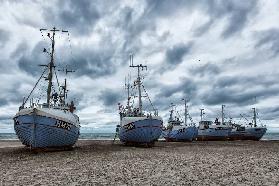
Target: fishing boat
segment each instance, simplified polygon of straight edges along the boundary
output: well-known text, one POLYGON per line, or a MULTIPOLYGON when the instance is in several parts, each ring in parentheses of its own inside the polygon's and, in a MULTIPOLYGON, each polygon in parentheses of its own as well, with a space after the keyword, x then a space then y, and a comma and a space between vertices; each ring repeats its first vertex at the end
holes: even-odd
POLYGON ((224 122, 224 109, 225 105, 222 105, 222 120, 223 121, 219 122, 217 117, 214 122, 210 121, 203 120, 204 110, 205 109, 201 109, 201 115, 200 113, 201 119, 201 120, 199 123, 198 131, 198 135, 197 140, 200 141, 219 141, 228 140, 232 129, 231 128, 231 127, 224 122))
POLYGON ((164 127, 162 134, 166 141, 191 141, 195 140, 198 134, 198 130, 195 125, 191 117, 188 113, 187 103, 186 99, 183 99, 185 103, 185 111, 184 115, 185 117, 184 122, 180 119, 179 114, 177 116, 173 117, 174 113, 174 106, 175 105, 171 104, 170 116, 168 121, 168 125, 165 129, 164 127), (187 124, 187 121, 188 115, 191 122, 190 124, 187 124))
MULTIPOLYGON (((249 122, 249 124, 245 126, 245 125, 238 124, 232 123, 231 125, 232 129, 231 133, 229 137, 230 140, 253 140, 257 141, 261 139, 266 132, 267 130, 266 126, 260 125, 258 125, 257 121, 257 117, 256 108, 252 108, 253 112, 253 118, 252 122, 249 122)), ((249 121, 248 119, 244 117, 247 121, 249 121)))
MULTIPOLYGON (((57 71, 54 60, 55 44, 55 34, 61 30, 54 28, 50 30, 44 29, 40 29, 41 33, 47 31, 47 35, 51 42, 51 52, 44 48, 44 52, 50 56, 50 62, 46 65, 39 65, 44 68, 43 72, 30 93, 26 99, 24 99, 22 104, 13 119, 14 121, 14 129, 20 141, 25 145, 32 149, 47 148, 72 147, 76 142, 80 133, 80 126, 79 117, 74 112, 76 108, 73 101, 67 104, 67 81, 65 77, 64 84, 60 86, 57 77, 57 71), (41 104, 30 97, 34 92, 38 84, 44 78, 48 83, 46 94, 46 102, 41 104), (56 77, 57 83, 58 91, 54 89, 54 79, 56 77), (29 99, 31 105, 27 106, 26 104, 29 99), (48 72, 47 77, 44 77, 47 71, 48 72)), ((66 74, 73 71, 66 68, 63 70, 66 74)), ((62 30, 63 34, 69 31, 62 30)))
POLYGON ((121 142, 127 145, 132 144, 132 145, 137 144, 144 144, 150 147, 154 145, 155 141, 157 141, 160 136, 162 132, 163 122, 162 117, 158 116, 158 112, 155 108, 150 99, 142 83, 142 79, 140 73, 141 71, 145 69, 147 70, 147 66, 142 64, 138 65, 133 65, 133 55, 130 55, 130 68, 137 68, 137 78, 132 87, 129 82, 126 86, 128 91, 127 106, 125 107, 119 104, 120 124, 118 127, 118 135, 121 142), (145 97, 147 97, 152 107, 154 112, 150 112, 148 113, 143 111, 142 106, 143 108, 142 99, 143 95, 142 94, 142 88, 145 92, 145 97), (130 94, 130 88, 135 87, 138 91, 138 95, 133 97, 138 97, 138 106, 131 104, 131 100, 132 96, 130 94))

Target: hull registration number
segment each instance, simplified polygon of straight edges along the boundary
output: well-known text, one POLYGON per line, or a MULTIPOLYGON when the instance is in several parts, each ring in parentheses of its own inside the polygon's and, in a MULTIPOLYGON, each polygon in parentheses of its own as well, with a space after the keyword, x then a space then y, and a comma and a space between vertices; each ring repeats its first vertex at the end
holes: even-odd
POLYGON ((70 130, 71 128, 70 124, 64 121, 58 120, 57 121, 55 126, 58 128, 67 129, 65 130, 70 130))

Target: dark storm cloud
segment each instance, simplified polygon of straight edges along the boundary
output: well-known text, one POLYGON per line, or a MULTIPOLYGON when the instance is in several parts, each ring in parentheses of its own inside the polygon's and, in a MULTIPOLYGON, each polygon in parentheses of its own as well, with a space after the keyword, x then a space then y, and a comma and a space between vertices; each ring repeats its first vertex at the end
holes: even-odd
POLYGON ((50 63, 49 62, 49 57, 47 53, 43 53, 43 48, 47 48, 47 43, 43 41, 37 43, 34 48, 30 51, 27 49, 24 51, 23 49, 22 53, 18 50, 23 47, 25 46, 23 45, 19 45, 17 49, 13 52, 14 56, 14 57, 18 57, 18 65, 20 69, 26 72, 31 75, 38 75, 42 73, 43 71, 42 67, 39 67, 39 65, 46 64, 50 63))
POLYGON ((0 29, 0 48, 4 47, 6 43, 7 43, 10 37, 10 35, 7 31, 0 29))
POLYGON ((275 120, 279 118, 279 107, 277 106, 268 106, 270 107, 265 107, 257 110, 259 114, 260 119, 265 120, 275 120))
POLYGON ((236 1, 234 0, 230 2, 226 1, 223 2, 227 2, 227 4, 225 4, 226 11, 231 13, 228 16, 229 22, 227 28, 223 31, 222 35, 225 39, 226 38, 238 32, 242 31, 248 21, 248 18, 252 10, 253 11, 256 7, 257 9, 257 1, 253 0, 248 1, 240 1, 242 0, 236 1))
POLYGON ((222 33, 222 37, 225 38, 232 36, 237 33, 242 31, 245 27, 248 21, 250 16, 255 12, 257 12, 257 5, 258 1, 254 0, 249 0, 245 1, 239 0, 232 0, 224 1, 214 0, 212 1, 205 1, 201 7, 210 17, 208 21, 202 25, 196 30, 195 35, 199 36, 207 32, 216 21, 221 19, 226 18, 228 22, 222 33))
POLYGON ((123 95, 122 93, 117 91, 113 89, 106 89, 102 91, 101 92, 99 96, 98 96, 101 101, 102 101, 105 106, 116 106, 117 104, 118 103, 122 101, 123 99, 123 95))
POLYGON ((243 93, 239 92, 238 92, 231 89, 219 89, 212 91, 214 90, 209 91, 202 96, 202 101, 206 104, 211 105, 226 104, 224 103, 238 104, 243 105, 253 103, 253 101, 254 97, 260 95, 256 92, 243 93))
POLYGON ((154 19, 156 19, 154 17, 150 16, 149 12, 146 8, 144 12, 144 13, 139 16, 135 16, 136 13, 134 9, 130 7, 125 7, 121 9, 119 16, 115 18, 116 20, 114 24, 114 28, 115 26, 117 30, 118 29, 120 28, 122 33, 124 36, 124 43, 122 47, 122 51, 126 53, 132 53, 130 52, 136 53, 140 52, 142 50, 141 47, 142 42, 141 39, 141 34, 145 32, 146 33, 155 34, 156 32, 156 23, 154 19))
POLYGON ((209 63, 207 63, 203 65, 195 68, 191 69, 190 73, 194 75, 198 75, 202 77, 210 75, 216 75, 220 73, 221 72, 220 67, 215 64, 209 63))
MULTIPOLYGON (((116 71, 116 65, 118 64, 113 57, 113 51, 107 51, 105 46, 103 50, 99 51, 92 49, 86 49, 78 47, 73 46, 74 52, 72 56, 69 51, 66 51, 64 47, 58 48, 57 47, 55 61, 56 69, 61 69, 67 65, 70 69, 75 70, 75 73, 71 74, 71 76, 87 76, 91 78, 96 78, 102 76, 110 75, 116 71), (64 50, 63 52, 68 54, 62 55, 61 59, 62 50, 64 50), (64 55, 65 59, 62 59, 64 55)), ((49 61, 49 56, 45 53, 41 52, 43 48, 47 48, 47 44, 43 41, 37 44, 34 48, 30 50, 26 45, 20 44, 13 53, 13 58, 18 60, 18 65, 20 69, 32 75, 38 76, 42 73, 43 69, 37 65, 42 64, 47 64, 49 61), (25 49, 26 50, 20 50, 25 49)), ((79 110, 87 106, 82 104, 83 94, 72 92, 68 93, 68 100, 73 100, 78 108, 79 110)), ((59 78, 60 73, 57 77, 59 78)), ((19 97, 22 99, 22 96, 19 97)))
POLYGON ((0 106, 5 106, 11 104, 18 104, 22 102, 24 96, 28 93, 20 91, 19 89, 22 84, 20 83, 13 83, 11 86, 11 82, 5 89, 5 93, 4 91, 0 92, 0 106))
POLYGON ((197 89, 197 85, 196 84, 193 80, 184 78, 186 79, 182 79, 179 83, 175 85, 171 85, 163 86, 162 87, 158 96, 156 97, 169 97, 176 93, 181 92, 185 93, 185 94, 190 96, 194 94, 195 93, 197 89))
POLYGON ((191 79, 183 78, 178 84, 172 85, 161 85, 160 93, 156 96, 154 102, 156 106, 157 107, 161 109, 167 109, 171 102, 177 104, 175 103, 181 102, 181 99, 186 97, 189 98, 194 99, 198 90, 197 87, 198 89, 197 83, 195 82, 191 79), (177 97, 173 95, 177 93, 182 93, 182 97, 177 97))
MULTIPOLYGON (((74 76, 87 76, 93 78, 110 75, 116 72, 116 68, 119 63, 118 58, 114 56, 114 51, 109 51, 114 49, 108 48, 101 51, 90 48, 81 48, 78 46, 73 46, 73 54, 70 54, 70 51, 69 51, 63 47, 57 48, 55 58, 55 65, 58 67, 55 69, 61 69, 67 65, 73 70, 75 70, 74 76)), ((48 64, 50 59, 47 53, 43 53, 43 48, 49 48, 47 43, 45 41, 41 41, 36 44, 34 48, 30 50, 26 44, 20 44, 12 54, 11 56, 18 61, 18 67, 29 74, 39 76, 43 71, 42 67, 39 67, 39 65, 44 64, 48 64)))
POLYGON ((29 48, 29 47, 26 42, 25 40, 23 43, 22 41, 10 55, 11 58, 16 59, 18 57, 20 57, 28 52, 29 48))
POLYGON ((169 16, 175 13, 179 10, 183 8, 187 8, 187 9, 191 10, 193 6, 197 5, 197 1, 193 0, 186 0, 188 1, 182 0, 177 0, 174 2, 171 0, 147 0, 147 10, 151 16, 160 16, 158 17, 165 16, 169 16))
POLYGON ((92 49, 82 49, 84 50, 79 49, 73 54, 73 58, 69 58, 67 61, 68 65, 75 70, 74 76, 87 76, 91 78, 97 78, 103 76, 107 76, 112 74, 116 72, 117 68, 117 65, 121 62, 117 61, 117 57, 114 57, 113 52, 99 51, 92 49))
POLYGON ((179 43, 167 49, 165 55, 165 60, 163 64, 156 72, 159 73, 163 73, 174 69, 180 64, 183 62, 183 57, 189 54, 191 51, 193 44, 193 42, 189 42, 191 43, 179 43))
POLYGON ((215 105, 227 103, 242 105, 251 104, 255 103, 255 98, 260 99, 264 99, 272 96, 279 91, 278 82, 274 79, 268 79, 264 77, 251 77, 241 76, 235 77, 230 76, 226 77, 220 77, 216 82, 212 84, 211 88, 207 91, 203 93, 202 98, 201 98, 204 103, 210 105, 215 105), (278 86, 271 86, 276 85, 278 86))
POLYGON ((277 56, 279 53, 279 29, 277 29, 273 28, 273 29, 263 31, 256 34, 256 36, 258 39, 257 43, 255 44, 255 48, 261 47, 265 47, 270 51, 271 51, 273 57, 277 56))
POLYGON ((7 97, 1 97, 0 100, 0 106, 3 106, 7 104, 8 102, 6 98, 7 97))
POLYGON ((73 33, 77 35, 81 35, 88 34, 93 30, 94 26, 100 17, 99 11, 97 9, 98 3, 94 1, 86 0, 79 1, 73 0, 65 1, 67 0, 61 0, 63 1, 58 1, 58 4, 54 6, 49 7, 43 10, 43 14, 45 18, 45 20, 50 26, 54 26, 61 27, 65 29, 68 29, 73 33), (52 7, 57 7, 55 8, 52 7))
POLYGON ((195 31, 194 35, 196 36, 200 36, 207 32, 208 30, 209 32, 209 30, 213 24, 214 23, 213 19, 210 19, 210 20, 198 27, 195 31))
MULTIPOLYGON (((216 87, 227 87, 241 85, 245 86, 249 86, 254 85, 254 86, 259 85, 264 86, 262 87, 268 88, 273 85, 278 85, 278 83, 276 79, 276 77, 271 77, 260 75, 262 76, 251 76, 239 75, 237 76, 220 76, 215 84, 216 87)), ((275 74, 273 75, 276 76, 275 74)))
POLYGON ((192 43, 187 44, 181 43, 179 44, 177 44, 170 48, 166 51, 166 61, 167 63, 172 65, 176 65, 180 64, 183 60, 183 57, 190 52, 192 47, 192 43))

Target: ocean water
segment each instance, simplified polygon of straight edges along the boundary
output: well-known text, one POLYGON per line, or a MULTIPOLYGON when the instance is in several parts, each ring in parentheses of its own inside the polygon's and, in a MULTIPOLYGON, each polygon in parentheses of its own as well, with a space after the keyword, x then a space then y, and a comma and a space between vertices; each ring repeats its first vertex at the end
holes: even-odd
MULTIPOLYGON (((114 139, 115 135, 115 133, 81 133, 79 139, 85 139, 102 140, 110 140, 114 139)), ((269 132, 271 133, 266 133, 261 140, 279 140, 279 132, 269 132)), ((14 140, 18 139, 15 133, 0 133, 0 140, 14 140)))
MULTIPOLYGON (((114 139, 115 135, 115 133, 81 133, 79 137, 79 139, 87 139, 104 140, 109 140, 114 139)), ((14 140, 18 139, 15 133, 0 133, 0 140, 14 140)))

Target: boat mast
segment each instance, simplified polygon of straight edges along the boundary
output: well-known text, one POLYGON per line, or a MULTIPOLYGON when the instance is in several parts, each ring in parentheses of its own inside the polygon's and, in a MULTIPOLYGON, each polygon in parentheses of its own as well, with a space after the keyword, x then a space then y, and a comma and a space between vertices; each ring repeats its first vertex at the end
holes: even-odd
MULTIPOLYGON (((128 74, 127 83, 126 81, 126 77, 125 80, 125 85, 127 89, 127 103, 128 111, 130 111, 130 74, 128 74)), ((130 64, 132 64, 132 53, 130 56, 130 64)))
POLYGON ((50 62, 48 66, 49 70, 48 79, 47 77, 48 82, 47 97, 47 105, 50 106, 51 91, 52 87, 53 71, 54 66, 55 68, 54 63, 54 59, 55 43, 55 32, 60 31, 58 30, 57 30, 54 26, 52 30, 49 30, 52 32, 52 36, 51 37, 49 32, 47 35, 50 39, 52 43, 51 53, 50 54, 51 58, 50 62))
POLYGON ((256 108, 252 108, 254 116, 253 117, 254 123, 254 127, 257 127, 256 114, 256 108))
POLYGON ((172 102, 171 104, 170 107, 171 105, 170 116, 169 121, 173 121, 173 117, 174 107, 175 106, 172 102))
POLYGON ((67 86, 67 82, 66 77, 64 81, 63 92, 63 105, 67 104, 66 103, 66 96, 67 86))
MULTIPOLYGON (((43 31, 51 31, 47 33, 47 37, 51 40, 51 52, 48 52, 44 47, 44 52, 48 53, 49 54, 51 59, 50 58, 50 63, 47 65, 40 65, 43 66, 47 66, 49 70, 48 76, 46 80, 48 80, 47 98, 47 105, 50 106, 51 92, 52 86, 53 72, 55 67, 54 62, 55 43, 55 33, 59 31, 61 31, 59 30, 54 27, 50 30, 46 29, 40 29, 41 33, 43 31), (51 34, 50 32, 52 32, 52 36, 51 34)), ((66 30, 61 30, 62 34, 63 33, 68 33, 68 31, 66 30)))
POLYGON ((129 83, 127 79, 126 78, 125 76, 125 89, 127 89, 127 106, 129 109, 130 102, 129 104, 130 90, 129 88, 131 87, 129 87, 129 83))
POLYGON ((136 82, 138 87, 139 101, 139 114, 142 115, 142 102, 141 87, 141 83, 140 70, 143 70, 145 67, 147 70, 147 66, 145 65, 139 64, 141 65, 134 65, 133 62, 133 54, 131 54, 130 57, 131 61, 130 66, 132 68, 137 68, 138 70, 138 75, 137 80, 136 82))
POLYGON ((185 111, 184 115, 185 114, 184 118, 185 116, 185 120, 184 123, 186 127, 187 125, 187 119, 188 113, 187 104, 187 100, 183 98, 182 100, 184 100, 185 111))
POLYGON ((200 109, 200 117, 202 122, 203 118, 204 112, 203 113, 204 109, 200 109))
POLYGON ((222 114, 221 112, 222 117, 221 115, 222 119, 221 124, 224 125, 224 109, 225 105, 222 105, 222 114))
POLYGON ((129 77, 130 77, 129 74, 127 80, 125 76, 125 89, 127 89, 127 107, 125 107, 129 110, 128 111, 129 114, 131 109, 130 108, 130 81, 129 77))

